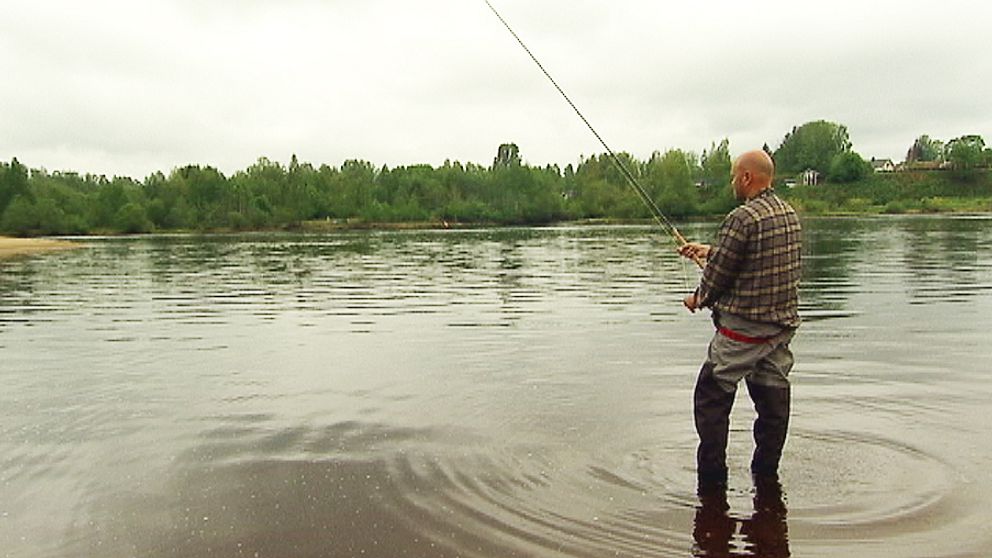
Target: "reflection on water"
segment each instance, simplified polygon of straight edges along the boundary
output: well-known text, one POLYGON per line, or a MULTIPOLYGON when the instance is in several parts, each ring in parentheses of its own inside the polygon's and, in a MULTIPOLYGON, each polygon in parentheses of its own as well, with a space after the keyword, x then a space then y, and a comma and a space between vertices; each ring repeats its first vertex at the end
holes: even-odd
POLYGON ((699 490, 699 502, 694 521, 693 537, 695 542, 693 556, 700 558, 741 557, 786 558, 791 557, 788 540, 787 509, 780 482, 776 479, 766 478, 755 478, 753 509, 747 518, 736 518, 731 514, 725 487, 699 490))
MULTIPOLYGON (((748 474, 751 409, 738 403, 732 416, 729 488, 718 494, 696 494, 690 392, 711 331, 707 318, 685 314, 679 301, 698 273, 673 257, 670 241, 650 228, 629 227, 93 239, 89 249, 0 263, 0 555, 23 557, 209 556, 769 556, 986 556, 992 543, 986 532, 991 439, 985 424, 989 395, 987 317, 992 309, 992 219, 984 217, 807 220, 802 308, 806 321, 795 342, 794 413, 779 486, 755 485, 748 474)), ((705 240, 717 225, 686 225, 685 234, 705 240)))

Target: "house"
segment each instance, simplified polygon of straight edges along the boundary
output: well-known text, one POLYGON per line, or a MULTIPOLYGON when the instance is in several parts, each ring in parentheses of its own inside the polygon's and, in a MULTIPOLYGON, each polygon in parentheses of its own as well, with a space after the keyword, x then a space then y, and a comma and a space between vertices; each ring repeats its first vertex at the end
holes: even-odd
POLYGON ((877 159, 873 157, 870 162, 871 165, 874 172, 878 173, 881 172, 895 172, 896 167, 891 159, 877 159))
POLYGON ((800 176, 802 184, 808 186, 814 186, 818 184, 820 176, 819 172, 813 169, 808 169, 802 172, 800 176))

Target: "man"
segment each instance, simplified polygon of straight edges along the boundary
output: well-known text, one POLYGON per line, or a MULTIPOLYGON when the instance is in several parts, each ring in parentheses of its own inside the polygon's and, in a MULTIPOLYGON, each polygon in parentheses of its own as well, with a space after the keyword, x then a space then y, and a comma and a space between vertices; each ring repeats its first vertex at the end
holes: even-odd
POLYGON ((743 154, 732 164, 732 186, 736 197, 743 203, 724 218, 715 246, 689 242, 678 250, 684 257, 706 261, 699 287, 684 299, 684 305, 692 312, 705 307, 711 308, 716 332, 708 348, 708 356, 699 373, 694 394, 694 417, 699 440, 697 455, 697 474, 701 485, 725 485, 727 477, 726 454, 730 414, 739 381, 744 378, 757 413, 753 432, 756 446, 751 463, 751 473, 757 477, 776 477, 788 427, 790 408, 790 386, 788 375, 794 363, 789 343, 800 323, 798 312, 798 287, 800 280, 801 227, 794 209, 775 194, 771 186, 775 165, 765 151, 755 150, 743 154))

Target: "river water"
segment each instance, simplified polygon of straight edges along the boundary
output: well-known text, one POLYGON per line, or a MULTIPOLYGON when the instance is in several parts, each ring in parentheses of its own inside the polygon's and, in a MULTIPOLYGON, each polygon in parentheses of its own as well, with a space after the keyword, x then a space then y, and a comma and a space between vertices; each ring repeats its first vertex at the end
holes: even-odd
MULTIPOLYGON (((803 325, 794 343, 793 418, 779 486, 755 488, 747 472, 753 411, 743 388, 733 412, 727 497, 696 496, 691 393, 712 329, 706 314, 689 315, 679 304, 699 274, 673 256, 671 242, 649 227, 620 227, 88 239, 86 249, 0 263, 0 557, 186 557, 219 556, 443 557, 766 556, 978 557, 992 555, 992 471, 990 335, 992 308, 992 216, 809 220, 805 223, 803 325)), ((684 226, 689 238, 711 239, 715 223, 684 226)))

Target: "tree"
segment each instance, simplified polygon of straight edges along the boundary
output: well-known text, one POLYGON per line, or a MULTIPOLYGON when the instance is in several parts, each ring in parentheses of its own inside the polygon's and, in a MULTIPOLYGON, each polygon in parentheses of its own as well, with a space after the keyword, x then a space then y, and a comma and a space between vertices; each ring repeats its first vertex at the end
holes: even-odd
POLYGON ((128 201, 128 197, 124 181, 116 180, 112 182, 102 181, 95 197, 92 208, 93 214, 92 222, 99 227, 113 228, 115 215, 128 201))
POLYGON ((492 196, 489 202, 494 209, 497 217, 505 222, 520 223, 549 219, 541 210, 545 195, 549 192, 544 189, 536 172, 531 167, 520 165, 519 150, 515 144, 501 144, 493 165, 490 179, 492 196))
POLYGON ((682 217, 692 214, 697 210, 698 202, 698 193, 693 183, 692 177, 695 160, 694 155, 677 149, 672 149, 661 155, 656 152, 648 164, 648 176, 650 181, 660 184, 661 190, 655 201, 664 214, 671 217, 682 217))
POLYGON ((866 162, 859 154, 853 151, 849 151, 842 153, 838 153, 831 162, 827 176, 830 181, 842 183, 854 182, 870 175, 873 171, 870 163, 866 162))
POLYGON ((946 148, 946 160, 950 163, 951 167, 960 178, 968 179, 973 177, 976 169, 984 165, 986 161, 985 146, 983 138, 977 135, 967 135, 949 141, 946 148))
POLYGON ((518 146, 513 143, 509 143, 505 144, 501 144, 498 149, 497 155, 494 160, 493 165, 493 169, 506 168, 520 165, 519 150, 518 146))
POLYGON ((785 174, 795 174, 811 168, 826 175, 835 156, 850 150, 852 146, 846 126, 823 120, 819 120, 806 123, 786 134, 780 147, 775 151, 774 159, 779 171, 785 174))
POLYGON ((704 187, 709 188, 721 188, 729 185, 731 169, 731 159, 729 151, 729 140, 725 137, 718 146, 714 141, 708 151, 704 150, 701 157, 702 179, 704 187))
MULTIPOLYGON (((575 197, 573 203, 581 217, 642 217, 648 215, 635 193, 631 191, 622 173, 609 155, 604 153, 581 160, 573 175, 575 197)), ((630 171, 635 173, 642 166, 626 153, 620 153, 616 155, 630 171)), ((648 177, 645 187, 649 195, 656 197, 660 186, 648 177)))
POLYGON ((372 163, 362 160, 346 160, 342 165, 339 174, 339 188, 333 201, 337 206, 332 206, 332 210, 336 215, 344 217, 368 217, 373 204, 376 199, 374 194, 377 178, 376 170, 372 163))
POLYGON ((21 235, 26 235, 35 231, 38 226, 38 219, 36 205, 25 197, 18 197, 8 204, 5 211, 0 216, 0 230, 21 235))
POLYGON ((0 168, 0 215, 2 215, 7 207, 17 196, 29 195, 28 180, 28 169, 14 157, 9 165, 3 164, 0 168))
POLYGON ((181 179, 185 184, 189 203, 197 212, 197 225, 206 228, 219 225, 219 217, 222 213, 220 205, 227 188, 227 180, 217 169, 208 166, 189 165, 174 171, 174 177, 181 179))
POLYGON ((906 163, 923 162, 937 162, 944 160, 944 144, 939 140, 932 139, 927 135, 921 135, 908 150, 906 157, 906 163))
POLYGON ((123 206, 116 214, 114 218, 114 227, 120 232, 128 234, 151 232, 153 225, 147 216, 144 208, 137 203, 131 202, 123 206))

